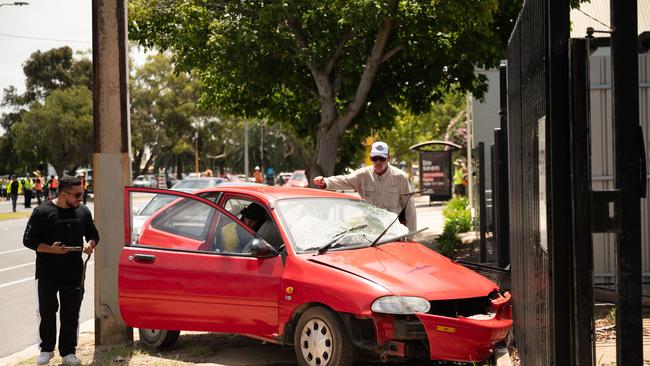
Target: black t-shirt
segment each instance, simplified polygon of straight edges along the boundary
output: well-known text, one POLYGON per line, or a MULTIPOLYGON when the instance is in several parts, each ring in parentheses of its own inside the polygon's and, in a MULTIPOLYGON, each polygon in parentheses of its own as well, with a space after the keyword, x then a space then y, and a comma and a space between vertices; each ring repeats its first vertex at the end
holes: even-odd
MULTIPOLYGON (((59 241, 66 246, 79 246, 83 247, 84 241, 94 240, 99 242, 99 236, 89 209, 82 204, 77 208, 61 208, 50 202, 45 202, 34 209, 26 227, 23 239, 24 246, 34 250, 42 243, 49 245, 59 241)), ((54 254, 37 252, 36 265, 36 278, 47 278, 63 284, 80 284, 81 276, 83 267, 82 252, 69 252, 65 254, 54 254)))
POLYGON ((15 195, 17 195, 19 191, 19 182, 17 181, 12 181, 10 184, 10 194, 15 195))

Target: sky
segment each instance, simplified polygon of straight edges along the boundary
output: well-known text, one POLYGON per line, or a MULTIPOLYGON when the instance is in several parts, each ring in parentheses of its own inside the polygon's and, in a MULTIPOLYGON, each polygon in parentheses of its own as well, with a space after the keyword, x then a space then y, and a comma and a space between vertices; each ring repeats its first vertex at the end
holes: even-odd
MULTIPOLYGON (((69 46, 75 51, 90 51, 92 47, 92 0, 25 0, 30 4, 25 6, 0 6, 0 92, 11 85, 16 86, 21 93, 25 90, 24 79, 22 65, 36 50, 45 51, 56 47, 69 46)), ((135 64, 140 64, 144 58, 143 53, 139 52, 135 56, 135 64)), ((0 0, 0 4, 11 4, 15 1, 0 0)), ((7 112, 6 108, 0 107, 0 112, 7 112)), ((4 132, 0 127, 0 135, 4 132)))
MULTIPOLYGON (((0 89, 4 90, 11 85, 16 86, 20 91, 24 91, 24 75, 22 69, 22 65, 32 53, 38 50, 45 51, 56 47, 69 46, 75 50, 88 51, 92 46, 92 2, 88 0, 27 0, 30 5, 22 6, 0 6, 0 89)), ((0 0, 0 4, 14 3, 12 1, 0 0)))

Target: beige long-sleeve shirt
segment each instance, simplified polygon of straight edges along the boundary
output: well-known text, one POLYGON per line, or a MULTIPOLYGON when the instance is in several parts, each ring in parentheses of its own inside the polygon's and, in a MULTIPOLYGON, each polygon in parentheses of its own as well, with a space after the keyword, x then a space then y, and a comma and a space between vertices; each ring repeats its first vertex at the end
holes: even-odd
POLYGON ((357 191, 363 199, 377 206, 398 214, 400 213, 402 207, 406 206, 405 211, 406 226, 412 231, 417 230, 417 221, 415 207, 412 197, 408 195, 412 190, 407 174, 401 170, 389 164, 386 172, 379 176, 375 171, 373 166, 369 166, 359 169, 348 175, 341 175, 324 178, 326 186, 325 188, 329 190, 338 190, 353 189, 357 191))

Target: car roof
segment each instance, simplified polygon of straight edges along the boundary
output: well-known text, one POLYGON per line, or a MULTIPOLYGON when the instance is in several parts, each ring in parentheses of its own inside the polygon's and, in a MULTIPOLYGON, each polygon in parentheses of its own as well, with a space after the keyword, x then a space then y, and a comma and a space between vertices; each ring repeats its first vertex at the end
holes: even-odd
POLYGON ((243 194, 256 197, 271 204, 280 199, 293 198, 342 198, 360 200, 359 197, 331 191, 317 189, 279 186, 255 185, 219 185, 212 187, 198 190, 192 193, 197 194, 208 192, 219 192, 237 194, 243 194))

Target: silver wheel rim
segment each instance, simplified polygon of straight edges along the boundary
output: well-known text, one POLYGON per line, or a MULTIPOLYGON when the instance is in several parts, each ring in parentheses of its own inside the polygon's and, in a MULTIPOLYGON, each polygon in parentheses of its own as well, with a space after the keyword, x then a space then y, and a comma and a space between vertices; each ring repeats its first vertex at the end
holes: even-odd
POLYGON ((144 329, 143 331, 148 338, 151 339, 156 339, 160 337, 162 330, 154 329, 144 329))
POLYGON ((311 366, 321 366, 328 365, 333 355, 333 340, 331 331, 325 322, 319 319, 311 319, 306 323, 301 332, 300 342, 300 346, 303 358, 306 363, 311 366))

